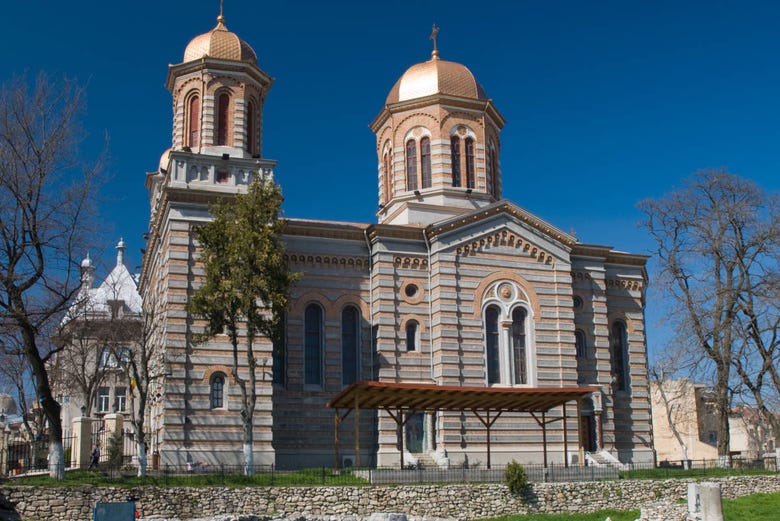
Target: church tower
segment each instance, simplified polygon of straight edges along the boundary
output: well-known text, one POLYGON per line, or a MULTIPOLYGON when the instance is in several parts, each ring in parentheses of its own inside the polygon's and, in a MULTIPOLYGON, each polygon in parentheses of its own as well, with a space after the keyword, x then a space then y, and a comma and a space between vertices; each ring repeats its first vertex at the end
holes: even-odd
MULTIPOLYGON (((169 66, 166 84, 173 101, 172 146, 162 154, 158 170, 147 174, 146 185, 150 194, 151 217, 139 288, 149 315, 154 321, 149 340, 157 357, 159 378, 154 381, 150 431, 154 433, 152 450, 159 463, 179 465, 201 463, 241 464, 243 458, 241 445, 230 441, 240 438, 241 429, 239 388, 232 376, 232 349, 224 334, 203 343, 198 337, 203 325, 188 313, 187 305, 202 275, 198 246, 194 238, 195 227, 211 219, 209 204, 220 198, 228 198, 245 191, 257 176, 272 178, 275 161, 262 158, 262 108, 273 79, 258 66, 257 55, 250 45, 228 30, 221 12, 215 28, 192 39, 186 47, 181 63, 169 66)), ((274 453, 271 444, 271 413, 265 402, 270 401, 271 383, 265 380, 258 383, 258 410, 255 414, 254 443, 256 464, 274 464, 274 453)), ((258 358, 272 359, 270 340, 255 347, 258 358)))
POLYGON ((499 133, 505 121, 468 68, 458 63, 442 60, 436 45, 438 29, 434 26, 431 38, 435 44, 430 60, 412 66, 397 81, 387 97, 385 106, 370 126, 377 139, 379 203, 378 219, 380 223, 426 225, 485 206, 501 199, 500 150, 499 133))

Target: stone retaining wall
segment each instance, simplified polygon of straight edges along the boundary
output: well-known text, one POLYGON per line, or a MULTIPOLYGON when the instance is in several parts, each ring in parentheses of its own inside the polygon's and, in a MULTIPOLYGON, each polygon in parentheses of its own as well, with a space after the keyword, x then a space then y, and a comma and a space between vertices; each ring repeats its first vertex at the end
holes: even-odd
MULTIPOLYGON (((202 488, 179 487, 173 488, 143 487, 128 489, 86 486, 63 488, 43 488, 15 486, 0 486, 0 503, 11 504, 24 520, 47 521, 81 521, 90 519, 96 501, 124 501, 130 495, 136 496, 138 509, 142 515, 187 519, 230 513, 255 514, 261 516, 353 516, 366 517, 375 512, 402 512, 415 517, 445 517, 468 520, 511 514, 534 512, 558 513, 577 512, 591 512, 606 509, 627 510, 686 498, 688 480, 672 479, 660 481, 644 480, 534 484, 524 497, 513 496, 503 484, 478 484, 346 487, 265 487, 232 489, 220 487, 202 488)), ((721 483, 724 498, 733 498, 763 492, 780 492, 780 475, 746 476, 706 479, 721 483)))

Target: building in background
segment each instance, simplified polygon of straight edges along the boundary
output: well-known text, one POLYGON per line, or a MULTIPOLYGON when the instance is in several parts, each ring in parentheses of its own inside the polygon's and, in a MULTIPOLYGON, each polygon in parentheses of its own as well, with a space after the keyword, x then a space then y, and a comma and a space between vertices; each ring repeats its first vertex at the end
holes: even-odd
POLYGON ((119 413, 126 416, 131 415, 132 391, 125 367, 133 349, 138 343, 141 332, 141 299, 137 288, 136 275, 131 274, 124 263, 125 245, 121 239, 116 247, 117 253, 116 264, 100 284, 96 285, 96 269, 89 256, 82 261, 82 285, 77 296, 63 320, 61 331, 56 341, 64 345, 64 349, 53 359, 51 371, 55 395, 62 407, 63 428, 69 429, 74 418, 81 417, 99 418, 111 413, 119 413))
MULTIPOLYGON (((581 462, 585 452, 625 462, 653 462, 644 316, 647 257, 585 243, 502 197, 502 177, 501 160, 503 116, 467 67, 442 59, 434 44, 431 59, 410 67, 390 89, 386 102, 370 126, 376 137, 375 148, 350 153, 377 154, 377 171, 365 173, 364 182, 377 184, 379 209, 376 224, 290 219, 284 237, 287 261, 303 277, 292 289, 283 345, 257 344, 259 402, 255 417, 255 463, 288 468, 334 465, 334 418, 325 403, 352 383, 361 380, 494 388, 565 388, 594 385, 599 389, 583 401, 581 422, 571 409, 564 421, 577 440, 564 455, 563 421, 548 427, 551 462, 581 462)), ((157 423, 152 449, 164 463, 240 464, 242 460, 240 397, 231 380, 231 348, 226 336, 199 343, 202 324, 187 312, 187 304, 203 273, 192 229, 210 219, 208 203, 243 192, 256 176, 272 177, 276 161, 264 158, 262 148, 262 108, 273 79, 260 68, 253 47, 228 30, 221 15, 214 29, 193 39, 186 47, 182 62, 169 67, 166 85, 173 98, 173 143, 146 179, 151 207, 149 234, 139 288, 146 305, 162 310, 153 340, 165 353, 165 373, 151 414, 157 423)), ((398 464, 401 437, 409 460, 441 465, 484 464, 486 440, 479 420, 462 412, 420 411, 410 414, 401 430, 386 410, 360 414, 360 462, 381 466, 398 464)), ((542 462, 542 431, 530 415, 505 413, 493 426, 491 441, 496 462, 542 462)), ((352 425, 343 425, 339 436, 345 447, 354 445, 352 425)), ((344 463, 355 462, 355 454, 345 453, 344 463)), ((342 173, 336 170, 325 174, 336 180, 342 173)))
MULTIPOLYGON (((680 464, 685 461, 717 460, 718 414, 715 395, 712 389, 702 384, 695 383, 686 378, 664 380, 660 383, 653 381, 650 387, 651 391, 653 418, 653 436, 658 462, 680 464)), ((769 427, 753 407, 743 405, 733 408, 729 417, 730 453, 733 458, 753 460, 769 455, 774 458, 774 438, 769 427)))

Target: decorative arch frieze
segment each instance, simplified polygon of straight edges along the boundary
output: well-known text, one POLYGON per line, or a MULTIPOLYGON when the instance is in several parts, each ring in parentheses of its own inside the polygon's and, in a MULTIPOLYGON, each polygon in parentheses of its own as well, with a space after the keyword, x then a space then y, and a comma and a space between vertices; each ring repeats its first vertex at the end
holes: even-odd
POLYGON ((475 298, 479 299, 479 305, 474 307, 473 314, 475 318, 481 317, 484 304, 491 299, 504 302, 524 302, 530 310, 533 317, 541 317, 539 298, 531 283, 512 270, 499 270, 484 277, 474 291, 475 298), (507 286, 511 292, 508 296, 504 291, 507 286))
POLYGON ((362 271, 368 268, 368 258, 362 257, 350 256, 317 255, 309 254, 284 253, 283 258, 289 265, 304 265, 338 269, 346 269, 362 271))
POLYGON ((500 247, 513 249, 522 254, 535 259, 539 262, 549 265, 554 265, 555 259, 550 253, 539 247, 529 242, 519 235, 507 229, 503 229, 495 232, 490 233, 474 239, 458 247, 456 253, 463 256, 473 256, 490 249, 500 247))
MULTIPOLYGON (((402 131, 406 134, 405 126, 407 121, 411 119, 421 117, 430 119, 435 125, 431 126, 438 126, 440 123, 438 119, 433 114, 422 112, 416 112, 409 114, 405 117, 399 122, 393 126, 396 134, 400 131, 402 131)), ((413 126, 425 126, 420 123, 413 126)))
POLYGON ((394 259, 394 265, 396 268, 413 269, 426 270, 428 266, 428 259, 424 257, 408 256, 396 256, 394 259))

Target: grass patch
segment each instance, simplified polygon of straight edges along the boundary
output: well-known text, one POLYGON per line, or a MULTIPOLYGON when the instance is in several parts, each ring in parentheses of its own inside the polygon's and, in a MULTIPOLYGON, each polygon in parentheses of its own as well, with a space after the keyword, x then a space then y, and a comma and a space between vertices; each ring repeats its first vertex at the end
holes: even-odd
POLYGON ((780 510, 780 492, 769 494, 757 494, 743 497, 733 500, 723 500, 723 512, 725 521, 777 521, 780 510))
POLYGON ((78 471, 67 472, 63 480, 55 480, 43 475, 18 478, 5 483, 9 485, 65 487, 88 485, 122 487, 126 488, 144 486, 174 487, 178 486, 201 487, 219 486, 232 487, 301 486, 368 485, 367 481, 347 471, 335 472, 328 469, 308 469, 300 471, 288 472, 258 473, 252 476, 246 476, 239 474, 205 473, 179 474, 165 474, 151 473, 145 478, 117 473, 78 471))
POLYGON ((534 514, 522 515, 504 516, 490 519, 484 521, 603 521, 609 516, 613 521, 633 521, 637 519, 640 514, 639 510, 622 511, 608 510, 605 510, 587 514, 534 514))

